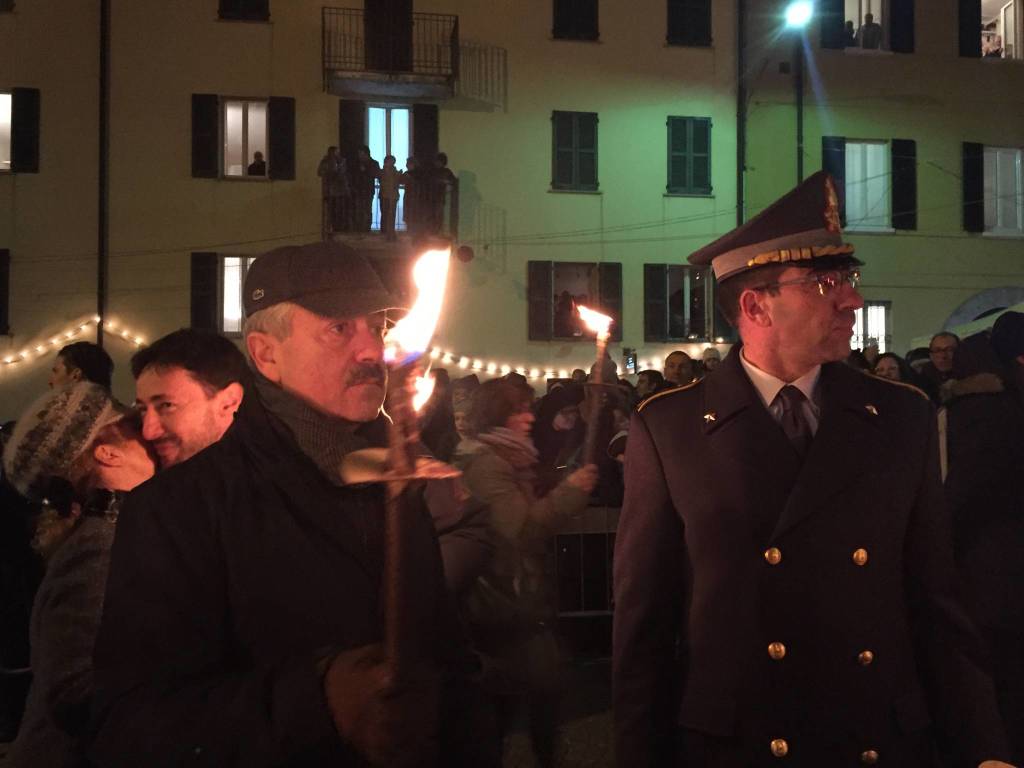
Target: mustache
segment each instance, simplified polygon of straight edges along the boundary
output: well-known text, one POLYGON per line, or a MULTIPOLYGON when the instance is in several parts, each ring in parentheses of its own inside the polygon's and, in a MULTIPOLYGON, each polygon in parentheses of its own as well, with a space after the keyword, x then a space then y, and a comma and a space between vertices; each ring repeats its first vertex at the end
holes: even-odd
POLYGON ((363 384, 376 384, 384 388, 387 378, 387 369, 383 363, 365 362, 367 363, 357 363, 347 373, 345 384, 347 386, 353 386, 363 384))

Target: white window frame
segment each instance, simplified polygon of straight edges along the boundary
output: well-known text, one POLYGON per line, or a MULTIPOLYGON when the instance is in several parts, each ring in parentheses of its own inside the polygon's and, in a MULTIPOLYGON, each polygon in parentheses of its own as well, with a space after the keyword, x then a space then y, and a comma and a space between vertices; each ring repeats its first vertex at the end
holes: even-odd
POLYGON ((847 20, 854 20, 855 32, 859 30, 863 23, 865 14, 872 13, 874 22, 879 24, 882 28, 882 39, 878 49, 863 49, 858 46, 846 49, 860 52, 873 53, 890 50, 890 17, 888 0, 844 0, 844 27, 847 20), (856 18, 850 19, 850 6, 855 3, 858 7, 856 18))
MULTIPOLYGON (((370 109, 377 109, 384 110, 385 141, 384 155, 379 158, 379 164, 383 168, 385 155, 390 154, 395 156, 397 170, 403 173, 407 170, 405 166, 408 158, 412 156, 414 149, 412 145, 413 133, 413 111, 411 106, 407 104, 373 103, 367 105, 365 134, 368 138, 369 144, 370 122, 370 109), (395 155, 392 146, 393 129, 391 115, 396 108, 408 112, 408 120, 409 132, 406 157, 395 155)), ((377 232, 381 231, 380 188, 379 179, 375 184, 374 198, 371 207, 371 231, 377 232)), ((404 200, 405 188, 404 184, 400 186, 395 215, 396 220, 395 231, 407 231, 407 225, 404 219, 404 200)))
POLYGON ((220 129, 221 143, 220 174, 222 179, 256 181, 269 181, 269 163, 268 159, 270 139, 269 130, 269 100, 265 98, 247 97, 220 97, 220 129), (242 104, 242 140, 240 173, 230 173, 227 165, 228 149, 227 113, 230 106, 242 104), (264 147, 260 150, 254 149, 250 152, 249 143, 249 104, 262 104, 264 111, 264 147), (253 151, 262 151, 268 172, 261 176, 248 176, 247 171, 248 165, 252 162, 251 158, 253 151))
POLYGON ((1021 148, 988 146, 984 146, 984 185, 985 233, 992 235, 1019 237, 1024 236, 1024 152, 1021 148), (1006 196, 1016 197, 1016 223, 1008 224, 1000 219, 1004 209, 997 201, 1006 196), (999 155, 1013 154, 1013 162, 1012 181, 1004 179, 999 173, 1000 166, 999 155), (994 155, 996 159, 995 163, 996 175, 994 180, 989 172, 990 160, 994 155), (1004 188, 1009 183, 1010 189, 1004 188))
POLYGON ((889 140, 867 139, 847 139, 845 146, 846 165, 845 170, 846 230, 853 232, 874 232, 893 233, 891 208, 892 190, 891 148, 889 140), (874 172, 868 170, 869 161, 868 148, 877 148, 881 150, 881 170, 874 172), (877 182, 874 186, 885 190, 880 197, 872 198, 870 182, 877 182), (858 158, 859 148, 863 150, 858 158), (861 208, 866 212, 861 214, 861 208))
POLYGON ((6 102, 6 116, 0 109, 0 139, 3 137, 4 125, 4 117, 6 117, 6 141, 0 140, 0 168, 0 173, 7 173, 11 172, 12 155, 11 136, 13 128, 13 96, 10 91, 0 90, 0 99, 6 102), (2 159, 6 156, 6 160, 2 159))
POLYGON ((232 337, 241 337, 244 324, 243 298, 242 293, 246 274, 256 257, 237 254, 225 254, 220 257, 218 272, 218 330, 225 335, 232 337), (232 317, 228 318, 227 313, 233 310, 232 317))
POLYGON ((891 351, 892 343, 892 302, 888 300, 866 300, 863 309, 855 310, 854 334, 851 338, 851 349, 864 349, 868 342, 872 340, 877 343, 879 354, 891 351))

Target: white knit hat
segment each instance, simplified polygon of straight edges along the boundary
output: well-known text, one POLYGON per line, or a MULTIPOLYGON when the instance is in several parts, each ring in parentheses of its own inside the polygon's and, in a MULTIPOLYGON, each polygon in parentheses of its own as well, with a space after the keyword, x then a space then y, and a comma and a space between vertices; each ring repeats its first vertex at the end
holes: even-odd
POLYGON ((74 461, 90 446, 101 429, 120 420, 125 414, 124 408, 103 388, 90 382, 78 382, 71 386, 49 392, 33 403, 17 421, 13 434, 5 448, 3 458, 4 471, 10 483, 23 495, 32 496, 41 493, 46 482, 53 476, 67 478, 74 461))

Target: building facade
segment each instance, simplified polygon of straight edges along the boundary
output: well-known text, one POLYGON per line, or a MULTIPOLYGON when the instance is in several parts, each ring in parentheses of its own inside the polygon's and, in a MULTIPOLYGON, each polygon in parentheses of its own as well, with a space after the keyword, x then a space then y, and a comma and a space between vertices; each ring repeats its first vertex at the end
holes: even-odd
MULTIPOLYGON (((450 278, 448 308, 436 335, 441 365, 484 373, 519 368, 542 379, 589 364, 594 350, 570 313, 572 301, 595 304, 617 317, 613 356, 632 350, 641 368, 679 347, 693 352, 732 335, 714 311, 708 274, 685 267, 685 256, 769 203, 797 182, 796 115, 803 112, 803 173, 827 166, 840 179, 847 226, 864 262, 865 297, 872 303, 859 322, 859 341, 872 336, 901 353, 911 338, 1013 299, 1024 280, 1020 197, 1024 69, 1016 56, 1013 11, 973 0, 820 0, 798 57, 798 34, 783 29, 781 2, 686 0, 419 0, 379 0, 343 10, 301 0, 184 0, 171 6, 151 0, 67 4, 51 0, 0 3, 0 316, 0 417, 13 418, 43 387, 56 349, 71 339, 95 337, 97 312, 103 311, 105 345, 116 361, 115 394, 132 398, 127 359, 139 344, 190 323, 239 330, 241 276, 251 258, 277 245, 318 240, 326 229, 318 164, 330 144, 350 158, 364 143, 378 162, 387 154, 431 160, 441 151, 458 181, 446 201, 443 230, 459 251, 450 278), (872 11, 881 28, 877 49, 844 42, 842 24, 872 11), (983 57, 992 47, 993 18, 1005 33, 1000 57, 983 57), (104 50, 110 69, 105 102, 99 94, 104 50), (106 150, 101 152, 101 110, 108 116, 106 150), (802 110, 794 83, 803 71, 802 110)), ((377 233, 333 235, 375 252, 395 270, 415 247, 401 230, 396 246, 385 246, 377 233)))

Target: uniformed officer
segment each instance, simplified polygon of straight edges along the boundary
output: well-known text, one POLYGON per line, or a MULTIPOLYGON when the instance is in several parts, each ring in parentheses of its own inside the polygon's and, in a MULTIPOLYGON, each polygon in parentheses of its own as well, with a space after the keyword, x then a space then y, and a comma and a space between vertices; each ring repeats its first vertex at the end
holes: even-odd
POLYGON ((845 367, 856 310, 862 307, 853 247, 842 242, 836 194, 830 177, 819 172, 742 226, 690 256, 691 264, 711 265, 719 281, 719 306, 743 339, 705 380, 648 398, 633 418, 626 460, 626 490, 615 551, 614 702, 618 765, 747 768, 754 766, 933 766, 938 758, 964 768, 1005 766, 1008 752, 981 643, 959 596, 939 478, 934 413, 920 392, 845 367))

